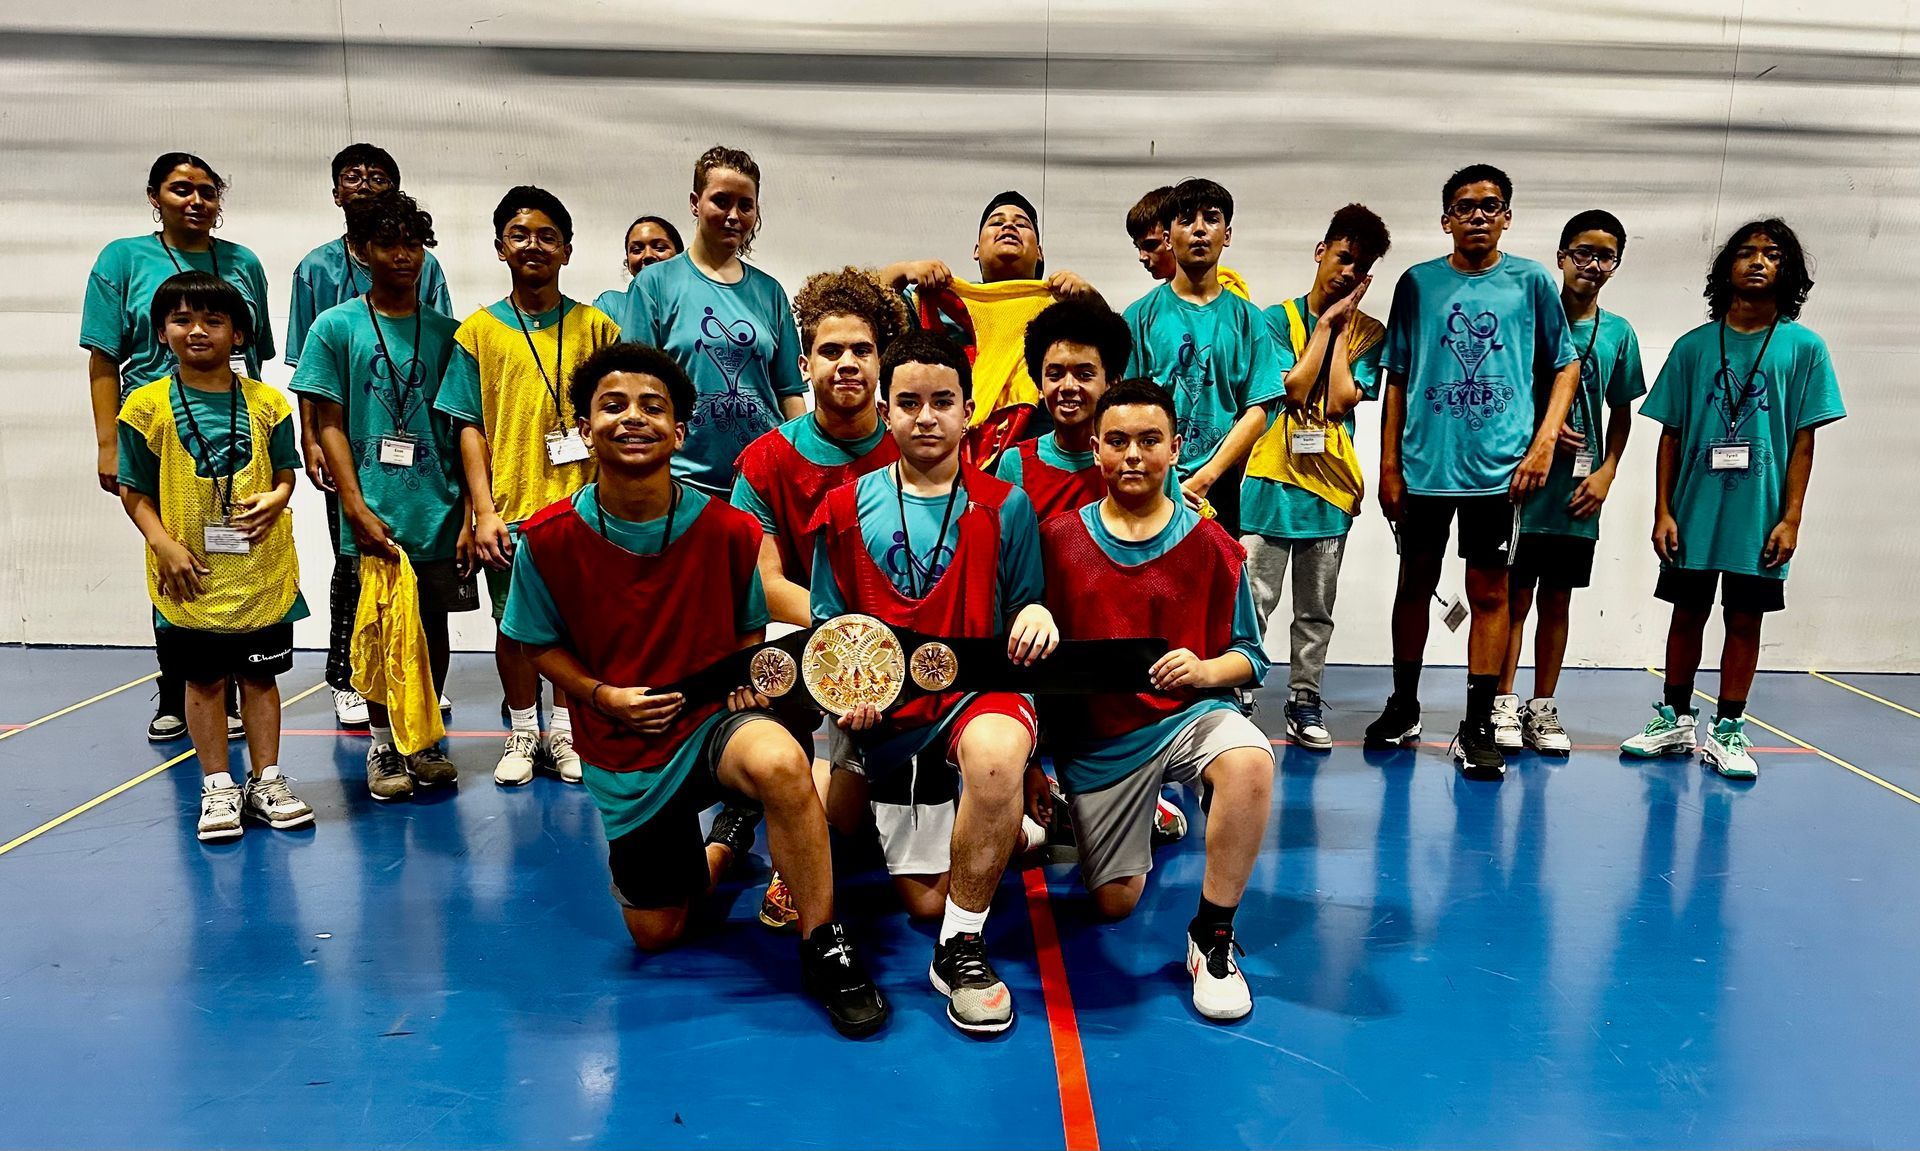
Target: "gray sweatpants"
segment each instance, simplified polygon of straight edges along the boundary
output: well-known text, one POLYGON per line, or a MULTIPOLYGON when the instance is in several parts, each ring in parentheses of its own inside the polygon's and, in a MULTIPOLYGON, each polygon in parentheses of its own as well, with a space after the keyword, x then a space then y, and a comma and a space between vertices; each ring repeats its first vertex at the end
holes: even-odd
POLYGON ((1248 553, 1248 573, 1262 629, 1280 601, 1290 563, 1293 577, 1293 615, 1290 630, 1290 691, 1319 691, 1334 625, 1333 613, 1346 536, 1309 540, 1270 539, 1259 535, 1245 535, 1239 540, 1248 553))

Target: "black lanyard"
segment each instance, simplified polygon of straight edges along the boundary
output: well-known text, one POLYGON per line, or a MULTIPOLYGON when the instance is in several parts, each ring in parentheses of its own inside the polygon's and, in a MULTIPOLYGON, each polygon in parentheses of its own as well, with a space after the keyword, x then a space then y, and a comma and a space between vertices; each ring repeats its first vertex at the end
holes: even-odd
MULTIPOLYGON (((670 481, 670 499, 664 534, 658 547, 652 552, 633 552, 645 559, 658 557, 671 542, 681 493, 681 485, 676 481, 670 481)), ((598 530, 602 537, 611 540, 606 527, 606 518, 596 483, 593 495, 598 530)))
POLYGON ((556 338, 556 365, 553 376, 549 377, 533 344, 525 316, 510 296, 508 300, 522 331, 531 357, 553 401, 558 426, 563 432, 566 428, 566 421, 561 401, 560 380, 564 378, 564 325, 566 310, 566 299, 562 297, 559 306, 560 315, 557 323, 556 338))
POLYGON ((424 388, 415 388, 420 356, 421 314, 418 304, 414 314, 415 320, 410 358, 403 373, 387 345, 371 297, 363 297, 381 356, 385 358, 389 369, 389 380, 393 387, 394 397, 390 403, 379 385, 376 371, 368 385, 376 399, 391 418, 395 432, 404 431, 415 407, 424 403, 424 388))
POLYGON ((920 589, 917 578, 918 565, 910 538, 907 514, 905 510, 903 472, 897 463, 895 469, 897 505, 901 521, 901 541, 907 562, 908 596, 919 599, 930 593, 938 577, 932 571, 947 531, 958 496, 962 488, 959 475, 954 478, 939 530, 928 558, 927 569, 928 582, 924 589, 920 589))
MULTIPOLYGON (((1747 396, 1752 390, 1754 380, 1759 374, 1780 319, 1777 313, 1768 329, 1759 351, 1736 394, 1730 394, 1728 402, 1728 426, 1727 435, 1730 440, 1737 434, 1744 416, 1743 410, 1747 396)), ((1726 381, 1730 393, 1734 392, 1726 342, 1727 323, 1723 316, 1718 325, 1720 357, 1720 370, 1719 379, 1726 381)))
POLYGON ((227 445, 219 466, 214 463, 213 446, 197 424, 185 385, 177 378, 173 381, 180 392, 181 412, 186 422, 186 430, 197 440, 206 459, 216 501, 221 505, 222 523, 230 522, 232 500, 238 467, 234 458, 237 453, 237 415, 241 390, 239 375, 229 372, 232 378, 229 393, 229 428, 227 445), (223 495, 220 486, 220 470, 225 467, 227 484, 223 495))
MULTIPOLYGON (((189 270, 180 260, 172 248, 168 245, 162 232, 156 232, 155 236, 178 272, 184 272, 189 270)), ((212 274, 217 278, 223 278, 218 260, 216 243, 210 239, 207 251, 212 265, 212 274)))
MULTIPOLYGON (((1593 322, 1593 328, 1585 351, 1580 354, 1581 375, 1576 394, 1574 430, 1583 434, 1597 429, 1599 421, 1598 404, 1589 412, 1588 403, 1589 398, 1586 384, 1586 373, 1591 365, 1597 383, 1603 390, 1604 382, 1600 380, 1601 371, 1593 359, 1604 312, 1596 306, 1593 322)), ((1591 452, 1594 445, 1588 444, 1586 449, 1591 452)))
MULTIPOLYGON (((340 242, 346 274, 346 286, 349 292, 349 298, 359 298, 362 294, 358 285, 357 270, 359 266, 353 256, 344 236, 340 242)), ((369 271, 369 279, 371 283, 371 276, 369 271)))

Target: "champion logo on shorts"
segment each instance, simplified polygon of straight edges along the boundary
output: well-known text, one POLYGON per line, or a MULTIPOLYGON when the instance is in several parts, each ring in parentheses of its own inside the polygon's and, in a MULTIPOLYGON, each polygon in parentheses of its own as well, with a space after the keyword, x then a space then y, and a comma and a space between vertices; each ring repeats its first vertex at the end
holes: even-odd
POLYGON ((253 653, 246 658, 250 664, 258 664, 270 662, 289 657, 293 654, 290 648, 277 653, 267 654, 253 653))

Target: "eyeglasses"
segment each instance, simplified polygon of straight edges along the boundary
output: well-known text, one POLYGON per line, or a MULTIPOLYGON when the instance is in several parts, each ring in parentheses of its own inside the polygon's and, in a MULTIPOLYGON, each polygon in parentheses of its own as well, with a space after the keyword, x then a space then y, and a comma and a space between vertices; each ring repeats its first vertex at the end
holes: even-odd
POLYGON ((1506 211, 1510 205, 1499 197, 1491 197, 1484 200, 1461 200, 1448 205, 1446 213, 1456 219, 1465 220, 1480 212, 1490 216, 1498 215, 1506 211))
POLYGON ((357 188, 364 187, 377 191, 383 191, 393 187, 393 182, 387 174, 377 170, 369 172, 358 170, 349 170, 341 173, 339 180, 340 185, 347 188, 357 188))
POLYGON ((1566 250, 1564 254, 1579 268, 1595 267, 1604 271, 1611 271, 1618 267, 1620 256, 1618 252, 1604 252, 1585 247, 1579 247, 1566 250))

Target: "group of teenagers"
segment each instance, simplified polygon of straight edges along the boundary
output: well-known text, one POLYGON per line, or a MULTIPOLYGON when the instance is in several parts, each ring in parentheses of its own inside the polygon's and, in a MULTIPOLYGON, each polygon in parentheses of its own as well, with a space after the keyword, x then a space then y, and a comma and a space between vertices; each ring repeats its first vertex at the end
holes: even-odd
POLYGON ((1353 412, 1381 400, 1378 503, 1399 544, 1392 693, 1364 742, 1394 748, 1419 738, 1422 656, 1449 536, 1467 565, 1468 703, 1451 752, 1465 778, 1497 781, 1517 748, 1570 752, 1553 696, 1566 649, 1570 594, 1591 580, 1600 513, 1628 445, 1634 401, 1658 424, 1653 540, 1670 617, 1665 696, 1624 753, 1694 755, 1730 778, 1754 778, 1742 719, 1765 613, 1781 610, 1819 427, 1845 414, 1824 343, 1797 320, 1812 283, 1798 238, 1777 218, 1736 228, 1708 270, 1708 322, 1678 339, 1649 395, 1633 328, 1599 298, 1624 257, 1627 230, 1607 211, 1581 211, 1561 230, 1557 269, 1500 250, 1514 189, 1498 168, 1473 164, 1444 181, 1439 221, 1452 249, 1401 274, 1385 325, 1360 310, 1390 236, 1378 214, 1352 203, 1332 214, 1303 293, 1262 311, 1222 258, 1232 239, 1233 197, 1205 178, 1153 190, 1126 217, 1128 235, 1156 286, 1120 314, 1074 272, 1046 273, 1036 208, 1016 191, 993 197, 978 221, 976 282, 934 259, 819 273, 794 296, 745 259, 760 224, 761 172, 746 152, 715 146, 693 166, 690 243, 664 217, 641 217, 625 234, 626 285, 587 305, 561 293, 573 220, 550 191, 516 186, 492 216, 510 292, 458 321, 434 256, 434 226, 383 149, 355 143, 333 159, 332 190, 346 225, 297 267, 286 351, 294 403, 259 378, 275 351, 261 263, 244 247, 216 237, 226 184, 204 159, 172 152, 154 162, 146 190, 160 229, 109 244, 92 270, 83 317, 103 488, 118 495, 144 538, 162 690, 150 738, 191 737, 204 773, 200 839, 236 838, 247 818, 285 829, 314 819, 278 767, 279 691, 303 602, 287 507, 298 472, 325 492, 335 546, 327 675, 341 722, 368 725, 367 787, 381 801, 459 778, 437 743, 402 752, 386 701, 355 692, 355 619, 417 612, 436 695, 445 689, 449 613, 476 609, 485 572, 508 730, 494 780, 520 786, 544 769, 591 792, 608 840, 612 895, 638 948, 676 944, 698 899, 744 859, 763 823, 773 872, 759 918, 799 932, 802 984, 844 1035, 873 1034, 890 1012, 835 912, 831 833, 875 840, 907 912, 939 921, 928 975, 959 1030, 990 1035, 1012 1026, 1015 1004, 987 954, 984 925, 1003 871, 1023 854, 1069 835, 1097 910, 1120 919, 1139 901, 1155 847, 1186 832, 1165 785, 1194 787, 1207 809, 1204 879, 1184 945, 1196 1011, 1218 1021, 1251 1011, 1233 921, 1270 817, 1275 743, 1249 716, 1269 664, 1262 637, 1292 575, 1286 740, 1310 750, 1333 746, 1319 699, 1345 542, 1365 496, 1353 412), (827 717, 742 684, 677 690, 780 625, 809 628, 852 612, 919 636, 1004 640, 1010 664, 1039 665, 1065 640, 1152 638, 1167 645, 1132 691, 1035 697, 1008 690, 933 690, 827 717), (1717 714, 1703 726, 1690 700, 1717 591, 1726 626, 1717 714), (1513 691, 1528 613, 1538 613, 1533 697, 1513 691), (401 558, 412 582, 360 584, 361 562, 401 558), (251 753, 244 781, 229 772, 228 739, 243 736, 251 753))

